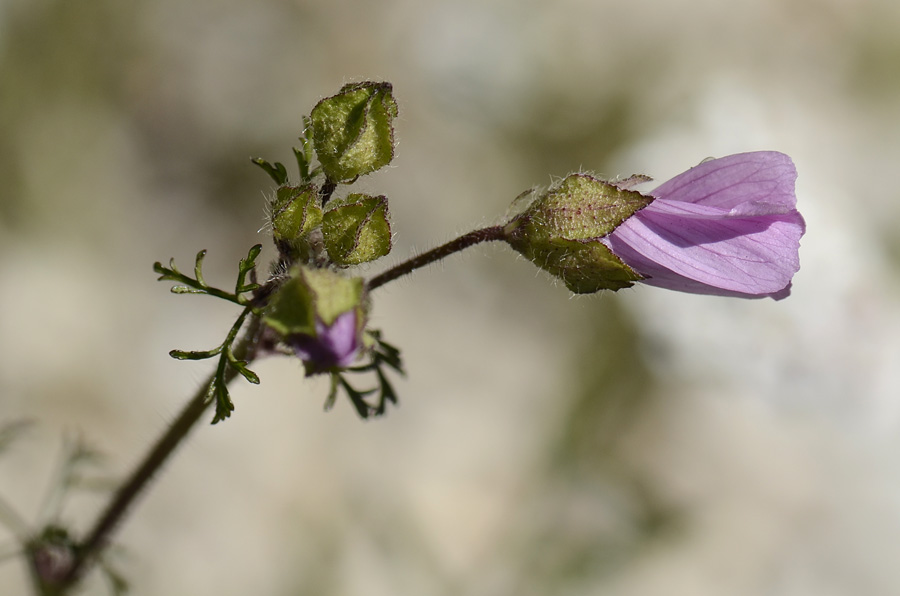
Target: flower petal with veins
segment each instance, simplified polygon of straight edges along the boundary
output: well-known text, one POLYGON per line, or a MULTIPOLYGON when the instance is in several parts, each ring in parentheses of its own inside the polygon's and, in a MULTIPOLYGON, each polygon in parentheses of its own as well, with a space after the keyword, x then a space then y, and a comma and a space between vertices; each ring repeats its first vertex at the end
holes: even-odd
POLYGON ((649 194, 656 198, 652 203, 625 221, 601 241, 630 267, 645 277, 642 283, 692 293, 753 298, 761 297, 784 298, 790 293, 791 279, 799 268, 799 241, 805 230, 805 222, 795 207, 794 184, 798 173, 788 155, 775 152, 752 152, 706 161, 663 184, 649 194))

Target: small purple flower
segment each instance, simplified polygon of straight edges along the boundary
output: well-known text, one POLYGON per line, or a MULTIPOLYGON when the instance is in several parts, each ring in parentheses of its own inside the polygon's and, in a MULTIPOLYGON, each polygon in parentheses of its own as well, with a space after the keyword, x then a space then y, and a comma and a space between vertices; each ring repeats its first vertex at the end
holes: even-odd
POLYGON ((797 173, 791 158, 779 152, 750 152, 707 161, 666 182, 650 193, 656 200, 626 220, 601 241, 629 266, 644 277, 643 283, 684 292, 750 298, 771 297, 778 300, 789 296, 792 276, 799 270, 799 241, 805 230, 805 222, 797 210, 794 188, 797 173))
POLYGON ((361 346, 360 333, 357 322, 357 310, 353 309, 338 316, 330 326, 325 325, 320 319, 316 319, 316 336, 312 336, 300 334, 290 336, 287 341, 297 355, 304 363, 309 371, 318 372, 337 367, 346 367, 355 361, 360 352, 361 346))

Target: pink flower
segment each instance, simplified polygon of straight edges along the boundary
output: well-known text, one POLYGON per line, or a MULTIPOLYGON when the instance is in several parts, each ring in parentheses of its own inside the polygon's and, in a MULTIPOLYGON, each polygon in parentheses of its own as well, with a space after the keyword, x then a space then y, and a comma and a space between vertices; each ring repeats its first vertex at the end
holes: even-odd
POLYGON ((794 188, 797 173, 791 158, 779 152, 752 152, 706 161, 666 182, 650 193, 656 200, 627 219, 601 241, 629 266, 644 277, 642 283, 685 292, 749 298, 771 297, 778 300, 789 296, 792 278, 799 268, 799 241, 805 230, 805 222, 797 210, 794 188))

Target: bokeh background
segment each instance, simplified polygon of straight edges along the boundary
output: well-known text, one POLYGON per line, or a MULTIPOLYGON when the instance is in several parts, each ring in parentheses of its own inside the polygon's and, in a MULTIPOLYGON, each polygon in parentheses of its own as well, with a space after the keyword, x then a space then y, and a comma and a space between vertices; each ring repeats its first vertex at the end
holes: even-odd
MULTIPOLYGON (((256 364, 262 385, 234 384, 237 412, 224 424, 200 427, 162 472, 120 530, 113 562, 139 595, 544 595, 881 595, 900 593, 900 307, 898 281, 900 202, 900 4, 893 0, 600 1, 294 0, 0 0, 0 421, 37 421, 0 459, 0 496, 36 525, 65 441, 79 437, 107 455, 100 475, 122 477, 205 377, 210 365, 173 361, 169 349, 206 349, 219 343, 237 312, 210 298, 170 295, 150 267, 173 256, 188 271, 197 250, 208 248, 206 279, 227 286, 248 246, 261 241, 269 180, 247 157, 289 160, 304 114, 347 81, 389 80, 400 103, 398 156, 390 168, 359 181, 359 189, 391 198, 396 250, 366 274, 476 227, 501 221, 510 201, 524 190, 581 168, 610 176, 642 172, 663 181, 708 157, 759 149, 786 151, 797 163, 799 206, 808 223, 792 297, 779 303, 681 295, 647 287, 578 299, 503 246, 482 246, 376 292, 373 321, 403 351, 410 376, 396 384, 403 402, 383 419, 361 422, 345 400, 324 414, 325 381, 304 378, 297 361, 270 359, 256 364)), ((80 532, 107 498, 102 491, 75 491, 58 514, 61 522, 80 532)), ((20 559, 0 564, 0 594, 27 594, 27 572, 20 559)), ((108 593, 96 574, 84 593, 108 593)), ((0 542, 14 550, 11 533, 3 529, 0 542)))

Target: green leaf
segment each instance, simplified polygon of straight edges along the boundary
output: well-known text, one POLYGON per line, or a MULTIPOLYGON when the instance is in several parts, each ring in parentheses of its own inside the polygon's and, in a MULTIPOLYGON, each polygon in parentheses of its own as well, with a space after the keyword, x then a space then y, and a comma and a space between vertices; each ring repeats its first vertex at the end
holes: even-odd
POLYGON ((379 360, 383 362, 399 373, 401 374, 405 374, 402 364, 400 350, 392 345, 379 339, 377 351, 379 360))
POLYGON ((227 355, 230 365, 234 367, 246 380, 252 384, 259 384, 260 380, 257 374, 247 368, 248 362, 236 358, 229 347, 227 351, 227 355))
POLYGON ((166 279, 169 274, 170 270, 164 267, 159 261, 153 263, 153 271, 163 275, 157 280, 160 281, 166 279))
POLYGON ((239 272, 236 284, 235 291, 236 295, 258 289, 260 286, 256 283, 246 284, 245 281, 247 274, 253 271, 256 265, 256 259, 262 251, 262 244, 256 244, 249 250, 246 258, 242 259, 239 263, 239 272))
POLYGON ((254 384, 260 384, 260 379, 256 373, 248 369, 246 365, 249 364, 245 361, 235 361, 233 364, 238 371, 249 383, 254 384))
POLYGON ((304 128, 299 138, 300 144, 299 148, 295 147, 293 150, 299 169, 301 181, 305 183, 310 181, 315 174, 309 170, 313 157, 312 129, 310 117, 304 115, 303 120, 304 128))
POLYGON ((215 414, 211 424, 216 424, 230 417, 235 408, 227 388, 227 384, 217 377, 210 384, 210 388, 208 393, 209 398, 215 400, 216 403, 215 414))
POLYGON ((170 259, 170 267, 166 268, 159 262, 154 263, 153 270, 161 274, 158 280, 168 280, 180 282, 180 285, 173 286, 170 291, 177 294, 208 294, 243 306, 248 301, 239 294, 257 289, 259 285, 254 283, 246 284, 245 280, 247 273, 251 272, 255 266, 255 260, 261 250, 261 245, 256 245, 251 248, 247 258, 240 261, 238 280, 236 286, 236 293, 230 293, 208 285, 205 281, 202 274, 202 264, 207 252, 206 250, 201 250, 196 256, 194 269, 195 279, 180 273, 174 263, 174 259, 170 259))
POLYGON ((194 288, 182 285, 176 285, 171 288, 169 292, 176 294, 206 294, 207 292, 201 289, 194 288))
POLYGON ((398 114, 397 104, 392 95, 392 86, 388 83, 363 82, 344 86, 337 95, 321 100, 313 109, 310 116, 313 141, 317 157, 328 179, 334 182, 349 182, 360 176, 376 170, 390 163, 394 155, 393 120, 398 114))
POLYGON ((341 377, 340 373, 330 373, 330 389, 324 405, 324 409, 326 412, 332 409, 336 400, 338 389, 341 385, 340 384, 341 377))
POLYGON ((206 248, 197 253, 195 260, 195 264, 194 271, 196 280, 200 286, 207 287, 202 275, 202 263, 207 253, 206 248))
POLYGON ((361 391, 357 390, 350 385, 342 375, 338 374, 339 381, 341 385, 347 393, 358 414, 364 419, 367 419, 374 409, 365 401, 365 397, 375 392, 375 389, 361 391))
POLYGON ((169 353, 170 357, 180 360, 199 360, 211 358, 221 353, 222 349, 222 345, 214 349, 206 351, 193 351, 171 350, 169 353))
POLYGON ((378 405, 375 410, 376 415, 381 415, 385 413, 387 401, 395 405, 399 402, 398 401, 395 391, 382 371, 380 367, 375 370, 380 386, 380 400, 378 405))
POLYGON ((297 163, 301 181, 306 182, 310 180, 309 171, 309 167, 310 163, 305 153, 302 149, 294 147, 292 149, 297 163))
POLYGON ((392 239, 388 213, 387 199, 383 196, 372 196, 361 194, 351 194, 324 213, 322 230, 326 249, 332 261, 339 266, 349 266, 372 261, 388 254, 391 249, 392 239))
POLYGON ((251 158, 251 163, 260 167, 279 185, 284 185, 287 181, 287 174, 285 166, 278 161, 274 165, 261 158, 251 158))

